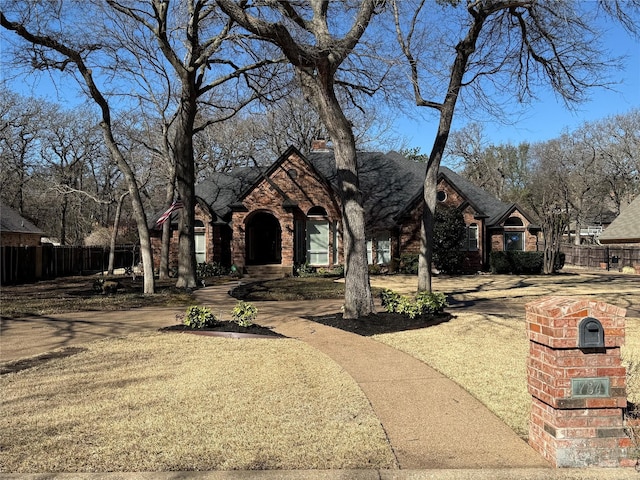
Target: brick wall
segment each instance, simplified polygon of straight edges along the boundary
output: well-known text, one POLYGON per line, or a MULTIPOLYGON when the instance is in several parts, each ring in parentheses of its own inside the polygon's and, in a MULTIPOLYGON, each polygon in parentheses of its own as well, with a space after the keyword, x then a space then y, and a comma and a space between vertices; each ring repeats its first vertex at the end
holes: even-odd
MULTIPOLYGON (((231 247, 233 263, 239 267, 246 266, 245 244, 246 240, 245 236, 247 223, 256 212, 265 212, 273 215, 279 223, 281 231, 281 265, 285 267, 294 266, 295 231, 294 218, 303 218, 312 207, 324 207, 331 230, 329 237, 329 264, 334 264, 333 251, 333 227, 340 219, 340 211, 339 204, 330 187, 319 179, 310 165, 294 154, 277 165, 270 175, 271 183, 263 179, 242 201, 246 211, 235 211, 232 218, 233 228, 231 247), (291 208, 283 205, 285 198, 283 194, 290 200, 297 203, 297 207, 291 208)), ((340 262, 343 257, 339 248, 340 262)))
POLYGON ((41 234, 24 233, 12 232, 1 232, 0 239, 0 246, 37 246, 41 244, 41 234))
POLYGON ((530 350, 527 366, 528 390, 532 397, 530 420, 529 443, 556 467, 610 467, 627 466, 636 463, 628 459, 630 440, 625 434, 623 420, 623 409, 626 405, 626 369, 622 366, 620 348, 625 343, 625 309, 593 300, 564 297, 547 297, 526 305, 526 321, 530 350), (604 347, 589 349, 579 348, 579 330, 581 322, 587 317, 599 319, 604 331, 604 347), (601 392, 584 395, 573 392, 572 379, 608 379, 610 391, 606 396, 601 392))

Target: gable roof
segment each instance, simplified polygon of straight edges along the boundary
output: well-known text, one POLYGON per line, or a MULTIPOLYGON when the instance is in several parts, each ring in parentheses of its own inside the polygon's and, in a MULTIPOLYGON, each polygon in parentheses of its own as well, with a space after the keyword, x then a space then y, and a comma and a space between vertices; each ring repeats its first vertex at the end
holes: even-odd
POLYGON ((485 190, 477 186, 465 178, 446 167, 440 167, 439 178, 444 177, 451 186, 459 192, 469 203, 477 213, 477 217, 485 217, 487 226, 494 226, 503 222, 517 207, 515 204, 502 202, 485 190))
POLYGON ((640 243, 640 195, 632 202, 622 212, 604 231, 599 237, 600 243, 640 243))
MULTIPOLYGON (((398 219, 421 199, 427 164, 410 160, 396 152, 383 153, 379 152, 357 152, 357 160, 360 186, 363 196, 366 224, 367 230, 385 230, 395 227, 398 219)), ((260 181, 274 171, 280 163, 294 153, 307 163, 337 192, 339 191, 337 173, 334 154, 332 150, 312 151, 306 157, 293 147, 289 148, 278 160, 268 167, 245 167, 236 169, 226 173, 217 173, 196 185, 196 195, 208 204, 219 220, 224 219, 260 181)), ((516 204, 503 202, 446 167, 440 167, 439 179, 443 178, 467 200, 477 213, 478 218, 486 218, 488 226, 498 225, 517 209, 531 222, 527 215, 516 204)))
POLYGON ((3 232, 19 233, 38 234, 43 234, 42 230, 41 230, 28 220, 23 217, 15 210, 3 203, 0 203, 0 231, 3 232))

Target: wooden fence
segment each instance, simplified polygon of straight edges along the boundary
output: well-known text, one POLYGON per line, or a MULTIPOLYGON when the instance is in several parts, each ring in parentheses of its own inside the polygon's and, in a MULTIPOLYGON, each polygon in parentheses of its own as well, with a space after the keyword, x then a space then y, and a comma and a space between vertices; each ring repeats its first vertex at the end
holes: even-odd
POLYGON ((640 266, 640 247, 632 246, 615 246, 583 245, 579 246, 571 245, 564 245, 561 249, 565 254, 565 264, 595 269, 618 270, 626 266, 640 266))
MULTIPOLYGON (((75 275, 80 275, 106 271, 108 266, 109 249, 100 247, 66 246, 47 245, 23 247, 0 246, 1 285, 25 283, 46 279, 75 275)), ((139 262, 139 247, 132 245, 121 245, 115 248, 114 268, 132 267, 139 262)))

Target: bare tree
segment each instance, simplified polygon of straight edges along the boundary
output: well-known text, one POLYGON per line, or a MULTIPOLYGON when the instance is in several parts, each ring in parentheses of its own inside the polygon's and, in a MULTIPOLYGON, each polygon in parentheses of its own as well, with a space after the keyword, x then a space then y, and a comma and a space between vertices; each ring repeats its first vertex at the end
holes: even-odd
POLYGON ((219 4, 228 15, 249 31, 278 47, 291 65, 306 97, 316 109, 328 132, 334 147, 342 209, 345 262, 345 282, 346 286, 344 314, 345 318, 356 318, 366 316, 375 311, 368 276, 365 237, 365 226, 362 196, 359 188, 355 141, 351 124, 345 115, 336 93, 337 75, 339 69, 361 40, 380 3, 376 0, 364 0, 360 2, 331 2, 324 0, 312 0, 308 2, 275 1, 256 4, 244 1, 218 0, 219 4))
POLYGON ((639 2, 604 1, 585 9, 582 2, 567 0, 544 2, 525 0, 451 1, 434 3, 430 1, 403 2, 392 0, 397 38, 406 61, 410 83, 416 105, 433 109, 439 118, 437 133, 429 157, 424 185, 424 205, 418 290, 431 290, 431 273, 433 217, 436 203, 436 184, 438 171, 448 140, 456 107, 464 87, 478 101, 475 106, 483 106, 495 111, 497 103, 492 103, 487 94, 490 90, 508 92, 519 101, 531 100, 540 85, 547 84, 568 104, 583 100, 588 87, 604 86, 606 69, 615 65, 614 61, 604 61, 595 21, 599 14, 606 13, 621 21, 624 26, 637 33, 637 22, 633 21, 639 10, 639 2))
POLYGON ((110 153, 125 177, 132 200, 134 214, 138 228, 144 272, 144 294, 152 294, 155 290, 151 245, 144 208, 134 173, 118 145, 112 126, 112 113, 110 104, 97 83, 93 70, 88 62, 92 54, 99 51, 99 46, 82 34, 75 37, 71 34, 77 30, 66 23, 73 12, 58 9, 54 2, 44 5, 30 3, 26 9, 24 4, 10 4, 6 1, 0 14, 0 25, 15 34, 22 42, 17 42, 14 55, 17 61, 25 53, 27 64, 43 70, 54 70, 74 76, 90 99, 99 107, 101 114, 101 125, 106 145, 110 153), (11 21, 4 13, 11 15, 11 21))
POLYGON ((557 262, 563 237, 569 225, 570 204, 568 183, 563 171, 563 164, 567 163, 568 158, 567 151, 564 147, 562 140, 558 139, 533 146, 533 162, 531 179, 525 200, 527 208, 535 214, 540 222, 543 234, 544 248, 544 255, 543 270, 545 274, 550 274, 555 272, 557 262))
MULTIPOLYGON (((197 286, 194 235, 195 209, 195 169, 193 136, 211 122, 220 122, 233 116, 238 110, 273 86, 269 80, 273 79, 264 68, 276 63, 266 56, 252 61, 249 38, 243 39, 243 46, 248 50, 240 53, 225 46, 236 39, 232 21, 220 14, 214 0, 173 1, 169 0, 107 0, 114 23, 120 31, 118 43, 129 52, 130 58, 124 62, 120 58, 115 65, 130 64, 127 70, 132 73, 137 66, 136 78, 142 78, 149 100, 155 104, 162 118, 160 125, 163 131, 160 152, 166 159, 166 164, 175 166, 175 187, 184 207, 180 218, 177 287, 188 288, 197 286), (203 115, 202 110, 208 110, 209 115, 203 115), (198 125, 197 120, 204 120, 204 124, 198 125), (244 86, 240 85, 239 80, 246 82, 244 86), (116 11, 122 16, 112 16, 116 11), (231 82, 231 88, 224 89, 231 82)), ((165 230, 162 238, 168 238, 165 230)))

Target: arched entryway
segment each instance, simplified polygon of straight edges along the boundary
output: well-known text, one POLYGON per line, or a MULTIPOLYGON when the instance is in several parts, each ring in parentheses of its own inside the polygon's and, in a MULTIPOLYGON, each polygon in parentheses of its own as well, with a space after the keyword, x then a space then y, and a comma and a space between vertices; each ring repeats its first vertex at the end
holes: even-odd
POLYGON ((267 212, 257 212, 249 218, 246 224, 245 234, 246 248, 246 264, 251 265, 277 264, 281 263, 282 254, 281 249, 281 228, 279 223, 275 216, 267 212))

